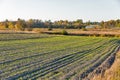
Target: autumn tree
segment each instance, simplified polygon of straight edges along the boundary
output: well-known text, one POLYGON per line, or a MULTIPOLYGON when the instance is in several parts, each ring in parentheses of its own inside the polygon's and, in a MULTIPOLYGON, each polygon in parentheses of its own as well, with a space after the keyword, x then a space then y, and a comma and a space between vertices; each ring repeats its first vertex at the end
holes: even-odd
POLYGON ((25 21, 21 19, 18 19, 15 25, 15 29, 18 30, 24 30, 26 26, 27 26, 25 21))
POLYGON ((83 20, 81 19, 77 19, 79 20, 74 21, 73 26, 74 24, 75 28, 81 29, 83 26, 83 20))
POLYGON ((11 21, 12 22, 8 22, 8 28, 12 30, 15 29, 15 26, 13 22, 11 21))

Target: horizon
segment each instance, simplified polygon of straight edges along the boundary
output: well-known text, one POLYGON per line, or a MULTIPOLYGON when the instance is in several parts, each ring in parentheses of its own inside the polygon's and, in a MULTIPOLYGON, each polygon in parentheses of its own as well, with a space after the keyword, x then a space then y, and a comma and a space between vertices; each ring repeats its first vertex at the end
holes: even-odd
MULTIPOLYGON (((86 22, 90 22, 88 21, 93 22, 102 22, 102 21, 106 22, 112 20, 116 20, 114 21, 119 20, 120 20, 120 19, 112 19, 99 21, 90 21, 92 20, 85 21, 82 19, 70 20, 65 19, 63 20, 64 19, 60 19, 64 21, 66 20, 72 22, 70 21, 74 22, 73 21, 81 20, 85 23, 86 22)), ((31 20, 29 19, 25 20, 27 19, 18 18, 15 20, 11 20, 7 19, 0 21, 1 22, 5 22, 6 20, 11 21, 17 21, 19 19, 27 21, 31 20)), ((60 21, 61 20, 54 20, 52 21, 52 20, 48 19, 48 20, 36 19, 30 18, 33 20, 41 20, 42 22, 49 21, 50 20, 51 22, 60 21)))
POLYGON ((45 1, 39 0, 6 0, 0 0, 0 8, 1 12, 0 14, 3 16, 0 16, 0 21, 5 21, 7 19, 11 21, 16 21, 18 18, 26 20, 33 19, 39 19, 44 21, 47 20, 55 21, 62 20, 66 20, 73 21, 78 19, 82 19, 85 22, 90 20, 90 21, 94 22, 94 21, 98 22, 102 21, 115 20, 120 19, 120 9, 119 11, 120 5, 120 1, 118 0, 102 0, 98 1, 94 0, 86 1, 88 0, 73 0, 67 1, 69 0, 64 1, 64 0, 59 1, 55 0, 43 0, 45 1))

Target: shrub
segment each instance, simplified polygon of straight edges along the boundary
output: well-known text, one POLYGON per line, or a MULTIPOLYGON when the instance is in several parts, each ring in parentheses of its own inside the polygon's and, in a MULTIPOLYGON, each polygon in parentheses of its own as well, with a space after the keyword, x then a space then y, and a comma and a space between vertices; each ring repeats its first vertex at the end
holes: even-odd
POLYGON ((68 35, 68 32, 65 30, 64 29, 61 33, 64 35, 68 35))
POLYGON ((48 31, 52 31, 52 28, 48 28, 48 31))
POLYGON ((86 28, 82 28, 82 31, 87 31, 87 29, 86 28))

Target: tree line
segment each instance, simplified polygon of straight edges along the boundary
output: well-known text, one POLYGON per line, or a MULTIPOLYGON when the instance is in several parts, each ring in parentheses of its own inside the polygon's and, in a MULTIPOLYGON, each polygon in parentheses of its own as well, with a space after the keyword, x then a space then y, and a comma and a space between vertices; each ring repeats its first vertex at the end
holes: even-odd
POLYGON ((16 21, 10 21, 6 19, 5 21, 0 22, 0 29, 4 29, 15 30, 24 30, 25 28, 29 29, 34 28, 51 28, 49 29, 53 28, 57 28, 72 29, 79 29, 86 28, 86 26, 92 25, 96 25, 95 28, 103 28, 105 29, 110 28, 114 28, 119 27, 120 29, 120 19, 114 20, 105 21, 97 22, 90 22, 92 21, 83 22, 83 21, 82 19, 78 19, 74 21, 62 20, 52 22, 51 20, 44 21, 37 19, 30 19, 27 21, 26 21, 22 19, 18 18, 18 20, 16 21))

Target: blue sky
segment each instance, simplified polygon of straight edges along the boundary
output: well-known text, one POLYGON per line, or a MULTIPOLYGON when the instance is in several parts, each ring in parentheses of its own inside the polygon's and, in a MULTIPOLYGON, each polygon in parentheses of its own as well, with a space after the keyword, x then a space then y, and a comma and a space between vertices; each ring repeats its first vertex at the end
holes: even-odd
POLYGON ((21 18, 27 20, 31 18, 36 19, 49 20, 49 19, 53 21, 56 20, 70 20, 83 19, 85 21, 91 20, 92 21, 97 21, 115 19, 120 19, 120 0, 0 0, 0 21, 7 19, 10 20, 17 20, 17 18, 21 18))

